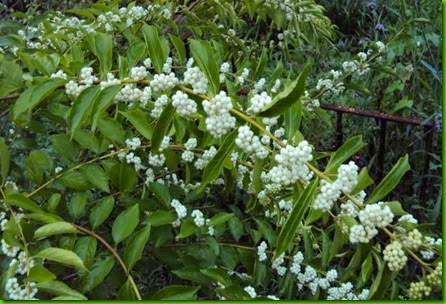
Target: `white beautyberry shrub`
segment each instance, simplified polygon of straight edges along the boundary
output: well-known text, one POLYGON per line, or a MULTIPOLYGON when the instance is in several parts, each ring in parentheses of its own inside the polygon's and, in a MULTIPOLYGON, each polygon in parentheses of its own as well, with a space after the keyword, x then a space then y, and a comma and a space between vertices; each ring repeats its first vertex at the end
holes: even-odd
POLYGON ((390 176, 373 184, 367 170, 350 161, 364 143, 358 135, 335 151, 326 151, 325 135, 332 131, 320 128, 321 122, 331 119, 322 109, 328 97, 348 98, 353 79, 366 79, 387 59, 389 44, 373 42, 366 48, 344 56, 340 64, 321 72, 322 67, 304 66, 294 50, 302 50, 304 59, 320 40, 314 33, 329 33, 331 25, 322 7, 314 1, 265 1, 249 7, 244 1, 227 1, 210 6, 199 2, 189 7, 177 7, 171 2, 154 0, 151 4, 120 6, 119 2, 96 3, 92 9, 71 11, 70 17, 61 12, 48 14, 46 21, 16 18, 14 27, 1 27, 10 46, 0 47, 0 232, 3 299, 8 300, 52 299, 56 300, 169 299, 169 294, 183 299, 272 300, 372 300, 379 297, 435 298, 442 290, 442 238, 417 215, 408 214, 390 192, 408 169, 408 157, 401 158, 390 176), (398 285, 386 285, 389 272, 398 285), (261 41, 252 33, 263 33, 261 41))

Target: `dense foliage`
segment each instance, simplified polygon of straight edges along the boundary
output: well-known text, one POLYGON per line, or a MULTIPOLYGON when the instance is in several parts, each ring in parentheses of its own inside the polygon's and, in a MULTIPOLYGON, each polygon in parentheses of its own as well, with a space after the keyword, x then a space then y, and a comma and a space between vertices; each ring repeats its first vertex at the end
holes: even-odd
MULTIPOLYGON (((0 41, 0 177, 2 268, 0 291, 4 299, 262 299, 440 299, 442 282, 442 236, 436 222, 440 213, 439 188, 431 185, 431 197, 417 204, 424 210, 414 209, 392 192, 405 180, 418 155, 394 148, 385 160, 389 167, 383 179, 373 181, 374 159, 366 166, 353 160, 373 139, 374 123, 357 123, 348 130, 348 138, 338 149, 333 149, 333 117, 319 106, 326 102, 395 114, 416 114, 428 123, 436 118, 441 106, 430 101, 440 99, 441 76, 436 67, 440 35, 436 31, 440 5, 422 8, 433 20, 402 10, 393 9, 406 17, 402 25, 397 17, 384 13, 380 2, 351 1, 344 4, 355 17, 335 19, 336 6, 311 0, 217 1, 135 1, 105 1, 63 11, 42 11, 42 5, 30 6, 26 12, 4 12, 0 41), (440 78, 439 84, 423 80, 440 78)), ((437 175, 441 162, 436 154, 439 141, 434 139, 431 173, 437 175)), ((409 193, 402 198, 414 199, 409 193)))

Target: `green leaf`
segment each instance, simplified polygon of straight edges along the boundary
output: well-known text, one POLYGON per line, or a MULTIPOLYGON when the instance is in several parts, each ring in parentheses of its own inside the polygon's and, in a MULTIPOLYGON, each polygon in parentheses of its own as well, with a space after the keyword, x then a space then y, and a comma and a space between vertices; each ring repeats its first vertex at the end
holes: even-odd
POLYGON ((85 236, 78 239, 75 246, 74 252, 83 260, 84 264, 87 268, 90 268, 95 259, 95 256, 97 248, 97 240, 93 237, 89 236, 85 236))
POLYGON ((113 102, 115 97, 121 89, 123 85, 119 84, 117 85, 113 85, 105 88, 101 90, 94 102, 92 113, 93 117, 92 118, 92 131, 94 132, 96 128, 99 118, 105 113, 108 108, 113 102))
POLYGON ((98 140, 93 132, 85 130, 80 129, 78 130, 72 134, 72 136, 75 140, 82 148, 87 149, 95 153, 99 153, 100 147, 99 141, 98 140))
POLYGON ((27 277, 28 280, 40 283, 56 279, 56 275, 51 272, 41 264, 37 264, 31 268, 28 276, 27 277))
POLYGON ((390 201, 388 202, 384 202, 382 205, 382 207, 388 206, 391 210, 394 215, 398 216, 402 216, 408 214, 402 207, 400 202, 398 201, 390 201))
POLYGON ((64 186, 77 190, 81 191, 90 189, 90 183, 85 178, 83 174, 77 171, 69 171, 71 172, 64 173, 60 180, 64 186))
POLYGON ((43 292, 44 292, 55 295, 65 296, 69 296, 84 300, 88 299, 83 295, 77 291, 69 287, 69 286, 62 282, 54 280, 47 280, 49 281, 42 282, 37 284, 37 289, 43 292))
POLYGON ((78 145, 73 141, 72 141, 68 135, 64 134, 59 134, 51 136, 51 138, 54 149, 61 157, 66 159, 70 161, 74 161, 79 154, 80 150, 78 145))
POLYGON ((219 92, 220 84, 219 73, 219 69, 218 62, 214 55, 215 52, 212 47, 210 41, 202 41, 191 39, 189 40, 190 48, 191 52, 201 71, 205 74, 211 85, 210 92, 210 96, 215 96, 219 92))
POLYGON ((294 137, 295 133, 299 130, 300 124, 302 117, 302 109, 303 111, 302 102, 299 100, 294 104, 285 112, 284 117, 285 128, 287 139, 290 140, 294 137))
POLYGON ((143 33, 149 55, 153 65, 157 73, 163 73, 163 66, 167 59, 169 52, 169 48, 168 41, 160 34, 155 26, 150 26, 145 23, 142 27, 142 33, 143 33))
POLYGON ((364 85, 356 83, 346 83, 344 84, 345 88, 357 91, 369 96, 371 96, 371 93, 364 85))
POLYGON ((346 161, 352 157, 360 150, 367 145, 362 139, 362 135, 358 135, 352 137, 339 148, 331 158, 325 170, 325 174, 329 175, 336 174, 339 167, 346 161))
POLYGON ((32 110, 55 90, 65 84, 66 80, 58 78, 51 78, 35 86, 30 87, 23 92, 14 104, 11 112, 12 116, 12 120, 19 126, 25 126, 29 121, 29 117, 32 110))
POLYGON ((206 187, 210 183, 216 179, 221 173, 225 159, 231 154, 235 145, 235 139, 238 133, 237 128, 232 131, 227 135, 222 145, 218 150, 214 157, 210 160, 206 167, 204 168, 203 175, 200 187, 197 190, 197 192, 202 192, 206 187))
POLYGON ((283 227, 278 236, 277 245, 273 260, 277 259, 281 254, 288 250, 288 249, 293 243, 294 238, 297 231, 305 213, 309 206, 314 201, 314 197, 316 193, 318 182, 317 178, 311 182, 299 196, 292 209, 283 227))
POLYGON ((113 37, 112 35, 100 32, 97 32, 94 39, 96 54, 94 54, 98 57, 100 64, 100 73, 102 78, 106 78, 106 74, 111 70, 112 66, 113 44, 113 37))
POLYGON ((71 216, 75 219, 77 219, 84 215, 86 207, 87 204, 90 198, 90 196, 88 192, 76 192, 71 198, 68 204, 68 211, 71 216))
POLYGON ((139 222, 139 206, 140 205, 136 204, 128 208, 118 215, 112 226, 112 235, 113 239, 116 244, 120 242, 129 236, 130 236, 137 226, 139 222))
POLYGON ((216 226, 225 223, 235 216, 233 213, 224 213, 222 212, 215 215, 210 219, 209 224, 209 225, 214 226, 216 226))
POLYGON ((60 248, 51 247, 44 249, 37 253, 34 257, 47 259, 62 264, 75 267, 76 268, 88 271, 80 257, 73 252, 69 250, 62 249, 60 248))
POLYGON ((155 154, 158 153, 159 148, 166 134, 171 126, 171 123, 173 119, 175 113, 175 109, 172 104, 173 103, 169 103, 164 109, 159 118, 157 122, 153 131, 152 142, 151 141, 152 146, 152 150, 155 154))
POLYGON ((180 231, 177 237, 177 238, 181 239, 182 238, 186 238, 190 236, 196 232, 197 231, 197 227, 192 220, 187 220, 183 222, 180 227, 180 231))
POLYGON ((63 221, 63 219, 57 215, 48 213, 26 213, 25 216, 26 218, 34 220, 40 222, 49 224, 63 221))
POLYGON ((171 272, 176 275, 178 277, 184 280, 186 280, 200 284, 205 284, 209 283, 209 279, 204 275, 201 272, 197 267, 188 266, 180 269, 174 270, 171 272))
POLYGON ((123 144, 125 141, 125 133, 120 123, 113 119, 106 117, 108 118, 103 118, 98 121, 98 128, 104 137, 114 142, 119 144, 123 144))
POLYGON ((180 62, 185 62, 186 60, 186 49, 184 44, 182 40, 177 36, 175 36, 171 34, 169 34, 170 39, 176 50, 178 55, 178 58, 180 62))
POLYGON ((76 233, 77 231, 76 227, 73 226, 73 224, 66 222, 57 222, 53 223, 47 224, 37 229, 34 233, 34 238, 37 239, 43 239, 53 235, 69 233, 76 233))
POLYGON ((264 117, 273 117, 281 114, 287 111, 291 106, 299 101, 305 90, 305 82, 308 75, 311 69, 311 64, 307 64, 302 71, 296 80, 287 85, 284 90, 276 95, 273 99, 272 103, 269 105, 261 112, 257 115, 264 117))
POLYGON ((69 117, 69 125, 73 138, 73 136, 77 129, 81 127, 89 120, 96 97, 100 94, 100 86, 91 86, 82 91, 76 99, 73 104, 69 117))
POLYGON ((356 185, 352 190, 350 193, 350 195, 354 196, 356 195, 366 188, 374 183, 373 179, 369 176, 367 167, 363 167, 360 172, 357 179, 358 181, 356 185))
POLYGON ((0 185, 2 185, 6 182, 6 178, 8 175, 9 170, 10 166, 10 154, 8 148, 8 147, 5 143, 3 138, 0 137, 0 172, 1 176, 0 185))
POLYGON ((333 259, 348 241, 348 235, 344 234, 341 230, 340 226, 336 223, 334 238, 329 250, 329 255, 328 262, 329 262, 333 259))
POLYGON ((113 196, 107 196, 109 197, 105 197, 98 202, 95 207, 92 208, 89 219, 91 225, 93 230, 97 228, 108 218, 112 211, 114 206, 114 200, 113 196))
POLYGON ((398 184, 405 173, 410 170, 410 166, 408 162, 408 156, 407 153, 404 157, 400 158, 391 170, 378 185, 370 195, 365 204, 372 204, 382 199, 388 195, 398 184))
POLYGON ((141 259, 145 246, 149 239, 151 226, 147 225, 139 231, 130 241, 127 246, 124 252, 124 261, 126 264, 129 271, 133 268, 137 261, 141 259))
POLYGON ((93 185, 97 187, 99 189, 107 193, 111 192, 110 191, 109 185, 109 181, 108 177, 105 172, 100 165, 93 164, 82 166, 81 171, 86 179, 93 185))
POLYGON ((38 184, 42 183, 45 172, 49 173, 53 173, 54 168, 54 164, 52 159, 46 151, 40 150, 33 150, 25 160, 25 167, 26 171, 31 179, 33 181, 38 184))
POLYGON ((394 113, 406 108, 412 108, 413 104, 413 100, 409 99, 408 100, 408 96, 404 96, 394 107, 394 108, 392 111, 392 113, 394 113))
POLYGON ((91 268, 90 272, 86 275, 82 281, 81 286, 81 292, 85 293, 91 290, 103 282, 107 276, 113 268, 115 264, 114 258, 112 255, 108 255, 104 258, 95 260, 91 268))
POLYGON ((153 132, 153 131, 148 121, 148 114, 144 112, 140 109, 136 109, 130 112, 124 112, 120 111, 119 113, 129 120, 130 122, 142 136, 149 140, 151 140, 153 132))
POLYGON ((370 276, 373 268, 372 265, 372 257, 370 253, 365 260, 363 262, 361 268, 361 279, 363 283, 366 283, 370 276))
POLYGON ((196 287, 188 286, 176 285, 172 285, 164 288, 154 294, 150 299, 151 300, 195 300, 197 291, 200 289, 200 286, 196 287))
POLYGON ((229 230, 231 234, 237 242, 240 239, 243 234, 244 230, 243 224, 239 218, 235 216, 233 216, 228 220, 228 224, 229 230))
POLYGON ((8 204, 16 206, 24 209, 30 211, 37 213, 44 213, 44 212, 35 202, 28 198, 20 194, 15 193, 10 195, 6 196, 5 201, 8 204))
POLYGON ((163 210, 157 210, 149 215, 147 220, 150 225, 155 227, 158 226, 166 225, 170 224, 176 220, 177 216, 171 212, 163 210))

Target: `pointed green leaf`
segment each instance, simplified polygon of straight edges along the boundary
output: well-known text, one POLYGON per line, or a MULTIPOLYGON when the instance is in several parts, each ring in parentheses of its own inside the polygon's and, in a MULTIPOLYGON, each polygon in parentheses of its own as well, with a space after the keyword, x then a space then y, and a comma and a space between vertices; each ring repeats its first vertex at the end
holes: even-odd
POLYGON ((216 179, 221 173, 222 168, 225 160, 232 152, 235 145, 235 139, 238 133, 237 129, 235 129, 227 135, 221 147, 220 147, 215 155, 209 162, 203 171, 203 175, 200 187, 197 190, 197 192, 202 192, 206 187, 210 183, 216 179))
POLYGON ((3 138, 0 137, 0 174, 1 176, 0 185, 4 184, 6 182, 6 178, 8 175, 10 164, 10 155, 8 147, 5 143, 3 139, 3 138))
POLYGON ((37 239, 41 239, 46 238, 49 236, 60 234, 71 233, 76 233, 77 229, 71 223, 65 222, 57 222, 53 223, 47 224, 37 229, 34 233, 34 238, 37 239))
POLYGON ((50 78, 44 82, 29 88, 23 92, 14 104, 11 114, 12 114, 12 119, 17 125, 21 126, 25 126, 29 119, 28 118, 32 111, 36 106, 53 92, 53 91, 62 86, 67 82, 65 79, 57 78, 50 78), (25 114, 29 116, 25 118, 25 114))
POLYGON ((87 270, 79 256, 73 252, 69 250, 58 248, 52 247, 44 249, 37 253, 34 257, 42 258, 56 262, 62 264, 75 267, 76 268, 84 270, 87 270))
POLYGON ((40 283, 47 281, 56 279, 56 275, 51 272, 41 264, 37 264, 31 268, 28 276, 27 277, 28 280, 40 283))
POLYGON ((113 37, 112 35, 100 32, 97 32, 94 39, 96 54, 94 54, 98 57, 100 64, 100 73, 102 78, 105 78, 107 73, 111 70, 112 66, 113 44, 113 37))
POLYGON ((362 135, 358 135, 351 138, 340 147, 331 158, 325 170, 325 174, 329 175, 336 174, 339 167, 346 161, 350 159, 359 151, 367 145, 362 139, 362 135))
POLYGON ((168 42, 163 36, 159 34, 158 29, 154 26, 150 26, 145 23, 142 27, 142 33, 143 33, 149 55, 153 65, 157 73, 163 73, 163 66, 167 59, 169 52, 169 47, 168 42))
POLYGON ((85 293, 91 290, 103 282, 104 280, 111 271, 115 264, 114 257, 111 255, 107 255, 107 257, 95 260, 92 266, 90 271, 83 279, 81 285, 81 291, 85 293))
POLYGON ((164 109, 159 118, 157 122, 153 131, 152 142, 152 150, 154 154, 158 153, 159 148, 163 140, 171 126, 171 123, 173 119, 175 113, 175 109, 172 104, 173 103, 169 103, 164 109))
POLYGON ((82 166, 81 171, 86 179, 93 185, 97 187, 99 189, 107 193, 111 192, 110 191, 109 185, 109 181, 108 177, 105 172, 100 165, 93 164, 82 166))
POLYGON ((276 95, 273 99, 272 103, 269 105, 259 113, 259 116, 266 117, 273 117, 281 114, 287 111, 291 106, 299 101, 305 90, 305 82, 308 75, 311 69, 311 64, 307 64, 303 69, 298 78, 286 86, 284 90, 276 95))
POLYGON ((123 85, 119 84, 117 85, 113 85, 105 88, 101 90, 94 102, 92 113, 92 131, 94 132, 96 128, 99 119, 113 102, 116 95, 118 94, 123 85))
POLYGON ((28 198, 20 194, 19 194, 13 193, 15 194, 8 195, 5 200, 7 204, 13 205, 24 209, 30 211, 37 213, 44 213, 42 209, 35 202, 28 198))
POLYGON ((279 234, 277 241, 277 245, 273 260, 277 259, 281 254, 288 250, 288 249, 293 243, 294 238, 297 231, 300 225, 304 215, 310 205, 313 203, 317 188, 318 184, 318 180, 317 178, 311 182, 299 196, 292 209, 284 225, 279 234))
POLYGON ((197 231, 197 227, 192 220, 187 220, 183 222, 180 227, 180 231, 177 237, 180 239, 189 237, 197 231))
POLYGON ((147 225, 139 231, 130 241, 127 246, 124 253, 124 261, 126 264, 129 271, 133 268, 136 263, 141 259, 145 246, 149 239, 151 226, 147 225))
POLYGON ((135 204, 119 214, 113 224, 112 229, 112 235, 113 239, 116 244, 120 242, 129 236, 134 231, 137 226, 139 222, 139 205, 135 204))
POLYGON ((62 282, 54 280, 47 280, 49 281, 42 282, 37 284, 37 289, 50 294, 64 296, 69 296, 84 300, 88 299, 83 295, 77 291, 69 287, 69 286, 62 282))
POLYGON ((150 299, 151 300, 195 300, 197 291, 200 289, 200 286, 196 287, 188 286, 175 285, 171 285, 164 288, 154 294, 150 299))
POLYGON ((26 171, 29 176, 34 182, 38 184, 42 183, 44 177, 44 173, 53 173, 54 168, 54 164, 52 159, 46 151, 40 150, 33 150, 25 160, 25 167, 26 171))
POLYGON ((91 225, 93 230, 94 230, 98 227, 108 218, 112 211, 114 206, 114 200, 113 196, 109 196, 102 199, 101 199, 91 211, 89 219, 91 225))
POLYGON ((74 251, 82 260, 87 268, 90 268, 95 259, 95 256, 97 248, 97 242, 96 238, 89 236, 85 236, 79 238, 76 243, 74 251))
POLYGON ((225 213, 221 212, 213 216, 210 220, 209 225, 216 226, 225 223, 235 216, 233 213, 225 213))
POLYGON ((69 117, 69 124, 72 135, 76 132, 76 130, 89 120, 96 97, 100 94, 100 87, 96 86, 91 86, 82 91, 76 99, 73 104, 69 117))
POLYGON ((74 193, 70 200, 68 204, 68 211, 71 216, 75 219, 77 219, 84 215, 86 208, 86 206, 90 198, 90 196, 88 192, 78 192, 74 193))
POLYGON ((209 41, 202 41, 190 39, 189 41, 190 45, 190 49, 195 60, 201 71, 205 74, 211 85, 210 88, 210 95, 214 96, 214 95, 218 94, 220 86, 219 71, 219 63, 213 54, 215 53, 209 41))
POLYGON ((148 119, 148 114, 144 112, 140 109, 136 109, 130 112, 124 112, 120 111, 119 113, 129 120, 130 122, 142 136, 144 136, 146 139, 151 140, 153 131, 152 132, 152 128, 149 124, 148 119))
POLYGON ((163 210, 157 210, 149 215, 147 220, 150 225, 155 227, 158 226, 166 225, 170 224, 176 220, 177 216, 171 212, 163 210))
POLYGON ((408 156, 407 153, 404 157, 400 158, 391 170, 378 185, 370 195, 365 204, 372 204, 377 202, 387 196, 398 184, 402 178, 405 173, 410 170, 410 166, 408 162, 408 156))
POLYGON ((114 142, 119 144, 123 144, 125 140, 125 133, 120 123, 113 119, 106 117, 108 118, 103 118, 98 121, 98 128, 104 137, 114 142))

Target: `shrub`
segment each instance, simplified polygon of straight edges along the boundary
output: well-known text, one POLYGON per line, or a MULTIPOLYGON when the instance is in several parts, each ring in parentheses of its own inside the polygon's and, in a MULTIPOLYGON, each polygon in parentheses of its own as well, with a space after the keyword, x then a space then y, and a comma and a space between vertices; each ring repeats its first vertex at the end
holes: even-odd
POLYGON ((6 33, 0 58, 0 97, 11 105, 3 110, 0 148, 2 249, 5 255, 1 291, 5 299, 206 299, 354 299, 439 298, 442 263, 441 239, 431 234, 429 225, 421 224, 396 201, 385 200, 410 168, 408 156, 402 156, 385 178, 375 184, 366 167, 361 169, 350 159, 366 145, 360 136, 353 136, 334 152, 318 152, 300 131, 302 124, 326 116, 318 107, 318 98, 341 93, 354 75, 385 54, 386 44, 373 42, 354 68, 317 75, 315 84, 308 80, 312 65, 292 54, 295 48, 308 48, 307 53, 329 43, 332 27, 322 7, 312 1, 292 2, 213 1, 210 7, 198 1, 188 6, 174 3, 119 7, 118 2, 98 3, 89 8, 33 16, 17 15, 3 27, 6 33), (153 274, 161 271, 166 276, 157 281, 153 274))

